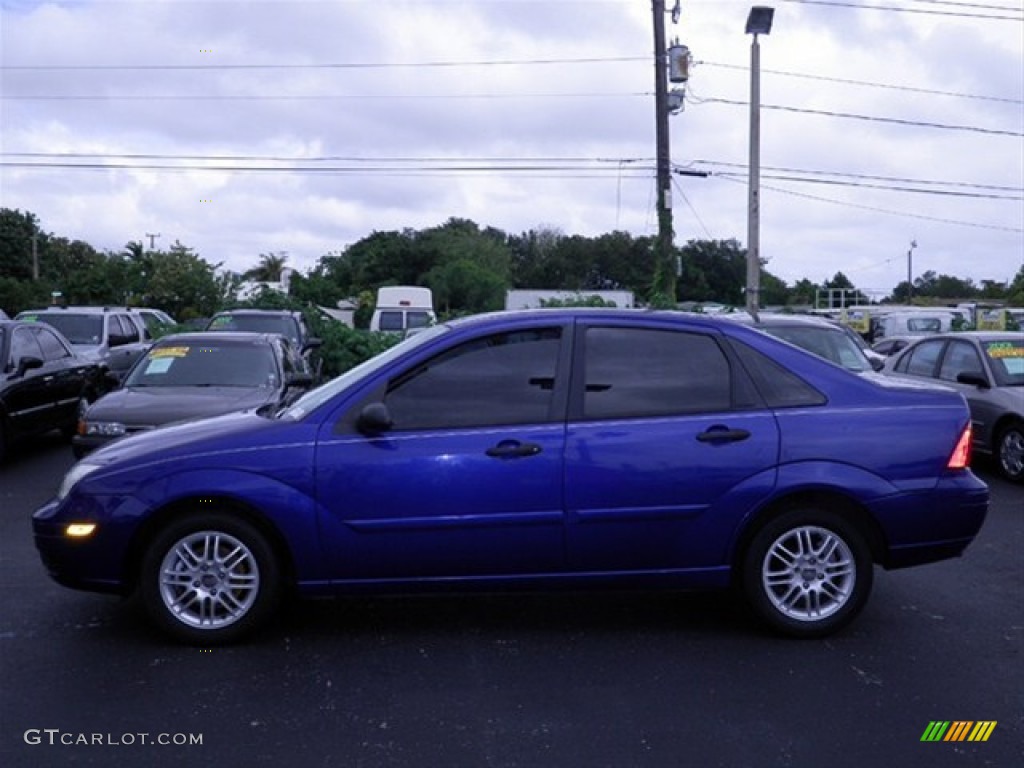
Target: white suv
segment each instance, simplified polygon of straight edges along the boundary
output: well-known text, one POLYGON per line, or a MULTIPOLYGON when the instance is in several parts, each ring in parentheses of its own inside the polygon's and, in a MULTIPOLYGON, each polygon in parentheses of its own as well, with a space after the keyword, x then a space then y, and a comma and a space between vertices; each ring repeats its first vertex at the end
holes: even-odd
POLYGON ((151 346, 151 338, 144 321, 138 313, 125 308, 76 306, 67 307, 55 306, 42 309, 21 311, 14 319, 29 322, 43 322, 60 331, 81 354, 96 361, 116 380, 120 381, 135 362, 151 346))

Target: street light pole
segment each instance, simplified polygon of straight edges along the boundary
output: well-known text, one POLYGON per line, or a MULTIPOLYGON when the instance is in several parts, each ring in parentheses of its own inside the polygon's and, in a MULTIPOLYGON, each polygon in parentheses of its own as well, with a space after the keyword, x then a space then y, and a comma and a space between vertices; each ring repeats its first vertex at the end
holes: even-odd
POLYGON ((746 291, 746 309, 756 320, 760 302, 760 203, 759 196, 760 174, 760 55, 758 34, 770 34, 773 19, 774 9, 769 7, 755 6, 750 9, 746 25, 746 34, 752 34, 750 76, 750 120, 748 182, 748 227, 746 291))

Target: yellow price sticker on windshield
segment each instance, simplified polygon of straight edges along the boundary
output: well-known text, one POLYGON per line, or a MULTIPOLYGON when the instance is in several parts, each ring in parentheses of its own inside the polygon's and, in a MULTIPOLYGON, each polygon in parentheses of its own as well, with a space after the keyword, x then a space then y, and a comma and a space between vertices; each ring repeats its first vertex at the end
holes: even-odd
POLYGON ((152 350, 149 354, 149 358, 153 359, 171 357, 184 357, 188 355, 189 347, 181 346, 176 347, 164 347, 152 350))

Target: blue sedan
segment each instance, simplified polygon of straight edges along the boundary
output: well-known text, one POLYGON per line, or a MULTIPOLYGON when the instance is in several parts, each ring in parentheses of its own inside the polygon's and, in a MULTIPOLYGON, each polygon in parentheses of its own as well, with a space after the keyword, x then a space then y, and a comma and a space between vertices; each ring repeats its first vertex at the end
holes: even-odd
POLYGON ((666 312, 591 309, 530 311, 477 316, 433 327, 310 392, 285 409, 257 409, 163 429, 113 442, 75 465, 33 521, 37 546, 52 577, 67 587, 135 596, 162 629, 183 641, 207 645, 232 641, 267 622, 286 596, 449 589, 576 588, 601 586, 679 589, 741 587, 753 611, 775 629, 795 636, 821 636, 840 629, 861 612, 871 589, 874 564, 893 569, 959 556, 978 533, 988 508, 988 488, 970 472, 970 414, 961 394, 947 389, 860 376, 752 328, 712 317, 666 312))

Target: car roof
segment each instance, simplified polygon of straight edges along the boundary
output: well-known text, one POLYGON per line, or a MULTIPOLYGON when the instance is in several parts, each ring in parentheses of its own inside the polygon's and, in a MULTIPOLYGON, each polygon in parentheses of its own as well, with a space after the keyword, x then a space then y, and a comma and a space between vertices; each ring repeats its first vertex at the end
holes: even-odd
POLYGON ((958 331, 927 334, 909 337, 916 342, 933 339, 965 339, 977 341, 1017 341, 1024 340, 1024 331, 976 330, 974 331, 958 331))
POLYGON ((279 310, 261 309, 239 308, 224 310, 216 313, 213 317, 232 315, 251 315, 274 316, 289 316, 293 317, 302 313, 296 310, 279 310))
POLYGON ((29 314, 58 313, 77 313, 100 314, 115 312, 124 312, 131 313, 136 311, 135 308, 116 306, 72 306, 52 306, 43 308, 26 310, 18 313, 18 316, 29 314))
POLYGON ((277 340, 288 340, 280 334, 260 332, 230 331, 200 331, 168 335, 161 338, 154 343, 153 348, 185 344, 201 345, 203 344, 216 345, 237 344, 235 345, 270 344, 277 340))
POLYGON ((736 313, 726 313, 715 316, 741 323, 757 326, 778 326, 837 328, 841 326, 837 321, 813 315, 780 313, 769 313, 759 312, 756 320, 746 312, 738 312, 736 313))

